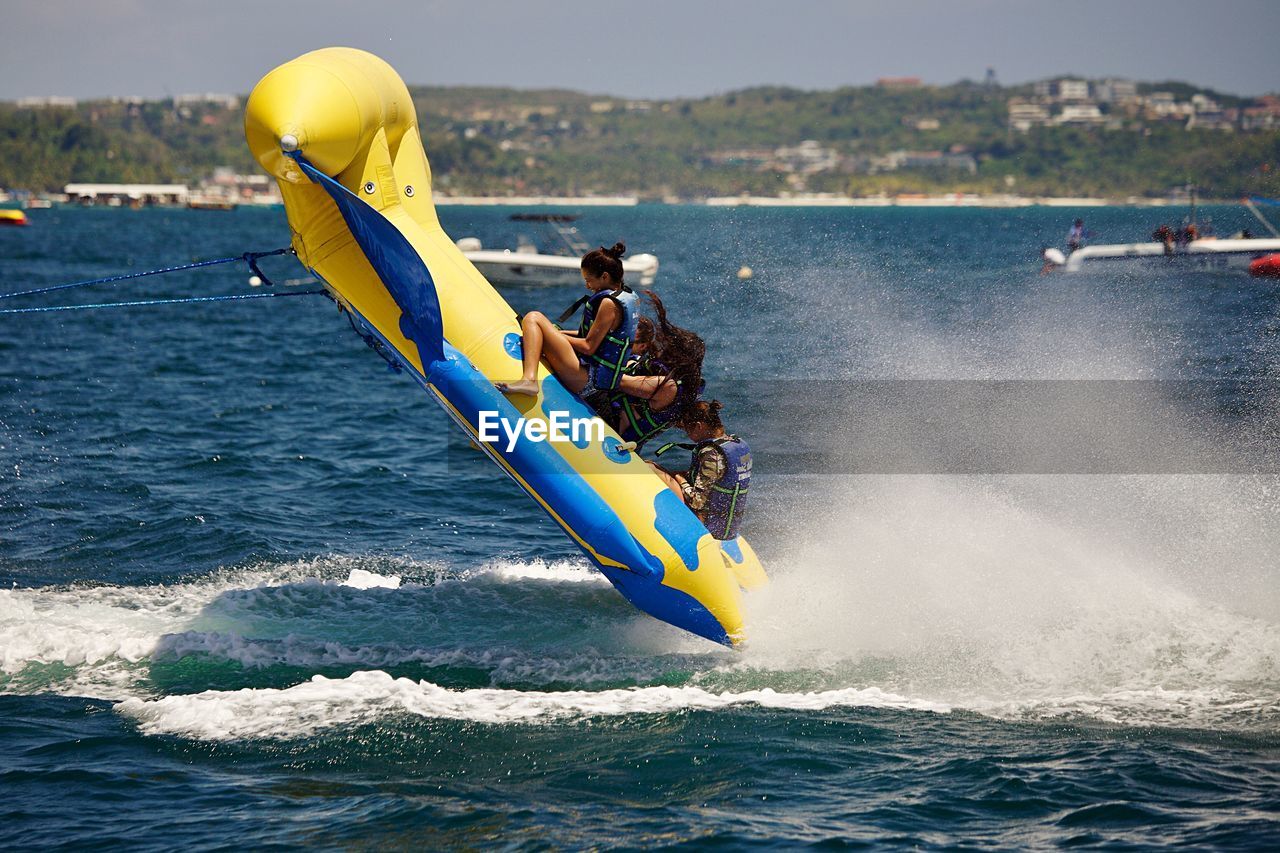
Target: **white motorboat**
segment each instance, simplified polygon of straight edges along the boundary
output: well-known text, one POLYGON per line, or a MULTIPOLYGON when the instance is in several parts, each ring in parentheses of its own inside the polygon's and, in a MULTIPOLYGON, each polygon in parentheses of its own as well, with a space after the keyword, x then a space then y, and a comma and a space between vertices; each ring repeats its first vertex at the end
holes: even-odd
POLYGON ((1280 238, 1217 239, 1203 238, 1180 244, 1172 244, 1154 240, 1141 243, 1087 245, 1067 255, 1057 248, 1047 248, 1043 254, 1047 268, 1057 268, 1070 273, 1092 270, 1108 269, 1126 262, 1137 262, 1149 268, 1185 268, 1230 271, 1238 270, 1247 272, 1254 261, 1269 254, 1280 252, 1280 238))
POLYGON ((1254 238, 1246 230, 1228 239, 1199 237, 1196 221, 1195 188, 1191 186, 1191 207, 1189 221, 1177 230, 1163 224, 1154 232, 1150 241, 1140 243, 1088 245, 1066 254, 1056 248, 1045 248, 1042 252, 1045 272, 1060 269, 1067 272, 1108 269, 1126 262, 1136 262, 1148 269, 1190 269, 1216 271, 1245 271, 1255 276, 1276 277, 1274 256, 1280 252, 1280 232, 1257 207, 1257 203, 1280 206, 1280 202, 1257 196, 1246 197, 1241 202, 1271 234, 1271 238, 1254 238))
MULTIPOLYGON (((565 214, 516 214, 511 217, 512 221, 537 223, 548 227, 554 237, 553 251, 542 251, 527 237, 521 236, 515 249, 485 249, 478 238, 466 237, 458 240, 457 245, 462 252, 491 283, 507 285, 546 285, 581 284, 580 258, 591 249, 580 237, 576 228, 571 225, 578 217, 565 214)), ((654 283, 658 268, 658 258, 652 254, 643 253, 625 257, 622 262, 627 281, 648 287, 654 283)))

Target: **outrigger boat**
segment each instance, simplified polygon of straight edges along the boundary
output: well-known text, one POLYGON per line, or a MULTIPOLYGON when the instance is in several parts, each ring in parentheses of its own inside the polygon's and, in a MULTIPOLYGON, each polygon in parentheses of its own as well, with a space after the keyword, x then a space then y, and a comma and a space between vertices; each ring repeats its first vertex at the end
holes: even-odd
MULTIPOLYGON (((580 259, 591 248, 580 236, 577 228, 572 225, 579 217, 568 214, 535 213, 511 215, 510 220, 518 222, 540 224, 547 227, 553 238, 553 252, 543 252, 527 237, 521 234, 516 249, 485 249, 477 237, 466 237, 457 241, 457 245, 464 255, 491 283, 509 285, 546 285, 581 284, 580 259)), ((658 259, 654 254, 637 254, 623 259, 623 271, 642 286, 652 286, 657 273, 658 259)))
MULTIPOLYGON (((1184 268, 1218 271, 1245 271, 1255 276, 1267 276, 1277 264, 1271 258, 1280 251, 1280 233, 1257 208, 1255 202, 1278 204, 1272 200, 1250 196, 1242 202, 1273 235, 1269 238, 1253 238, 1244 234, 1226 239, 1208 237, 1179 241, 1174 230, 1162 226, 1167 237, 1139 243, 1087 245, 1067 254, 1056 248, 1045 248, 1042 254, 1047 272, 1057 268, 1070 273, 1110 268, 1124 262, 1138 262, 1151 269, 1184 268)), ((1190 226, 1182 232, 1193 231, 1195 224, 1195 206, 1193 193, 1190 226)))
POLYGON ((1067 255, 1054 247, 1044 250, 1044 258, 1048 265, 1069 273, 1110 268, 1122 262, 1138 262, 1153 268, 1185 268, 1227 271, 1239 270, 1248 271, 1254 262, 1270 254, 1280 252, 1280 238, 1219 239, 1215 238, 1204 238, 1171 247, 1162 242, 1152 241, 1140 243, 1088 245, 1067 255))

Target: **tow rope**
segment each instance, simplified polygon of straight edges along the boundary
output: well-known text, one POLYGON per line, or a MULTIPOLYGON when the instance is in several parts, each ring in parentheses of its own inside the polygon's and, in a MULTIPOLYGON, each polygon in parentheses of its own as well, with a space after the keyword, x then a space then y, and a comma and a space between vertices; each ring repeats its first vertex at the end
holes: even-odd
POLYGON ((271 298, 294 297, 316 295, 327 295, 327 290, 316 290, 247 294, 179 298, 70 305, 7 309, 0 309, 0 315, 62 311, 171 304, 226 301, 271 298))
MULTIPOLYGON (((241 255, 207 260, 135 273, 111 276, 0 294, 0 300, 118 282, 145 277, 243 261, 264 286, 273 286, 274 282, 259 268, 257 261, 262 258, 293 253, 293 248, 287 247, 268 251, 256 252, 246 252, 241 255)), ((0 310, 1 315, 76 310, 203 302, 229 301, 294 296, 327 295, 327 290, 318 290, 143 300, 71 305, 47 306, 0 310)))

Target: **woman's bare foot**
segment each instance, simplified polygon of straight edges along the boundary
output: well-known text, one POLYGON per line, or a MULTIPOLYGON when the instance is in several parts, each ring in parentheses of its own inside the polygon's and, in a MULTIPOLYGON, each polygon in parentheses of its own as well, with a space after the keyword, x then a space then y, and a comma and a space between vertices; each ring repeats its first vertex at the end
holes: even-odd
POLYGON ((495 382, 495 386, 500 392, 511 394, 520 394, 532 396, 536 396, 540 390, 540 386, 537 380, 527 380, 523 379, 515 382, 495 382))

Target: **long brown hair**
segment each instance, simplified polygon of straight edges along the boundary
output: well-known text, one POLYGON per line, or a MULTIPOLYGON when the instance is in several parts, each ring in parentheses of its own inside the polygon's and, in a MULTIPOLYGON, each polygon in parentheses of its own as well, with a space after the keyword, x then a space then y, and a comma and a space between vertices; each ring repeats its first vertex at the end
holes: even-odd
POLYGON ((647 317, 641 316, 637 318, 637 327, 636 332, 633 338, 633 346, 641 344, 652 346, 655 340, 656 330, 654 323, 647 317))
POLYGON ((644 295, 649 301, 657 319, 654 338, 655 357, 667 368, 666 378, 674 378, 681 384, 676 401, 682 404, 697 397, 703 385, 702 368, 706 347, 702 338, 694 332, 675 325, 668 318, 664 303, 654 291, 644 291, 644 295))

